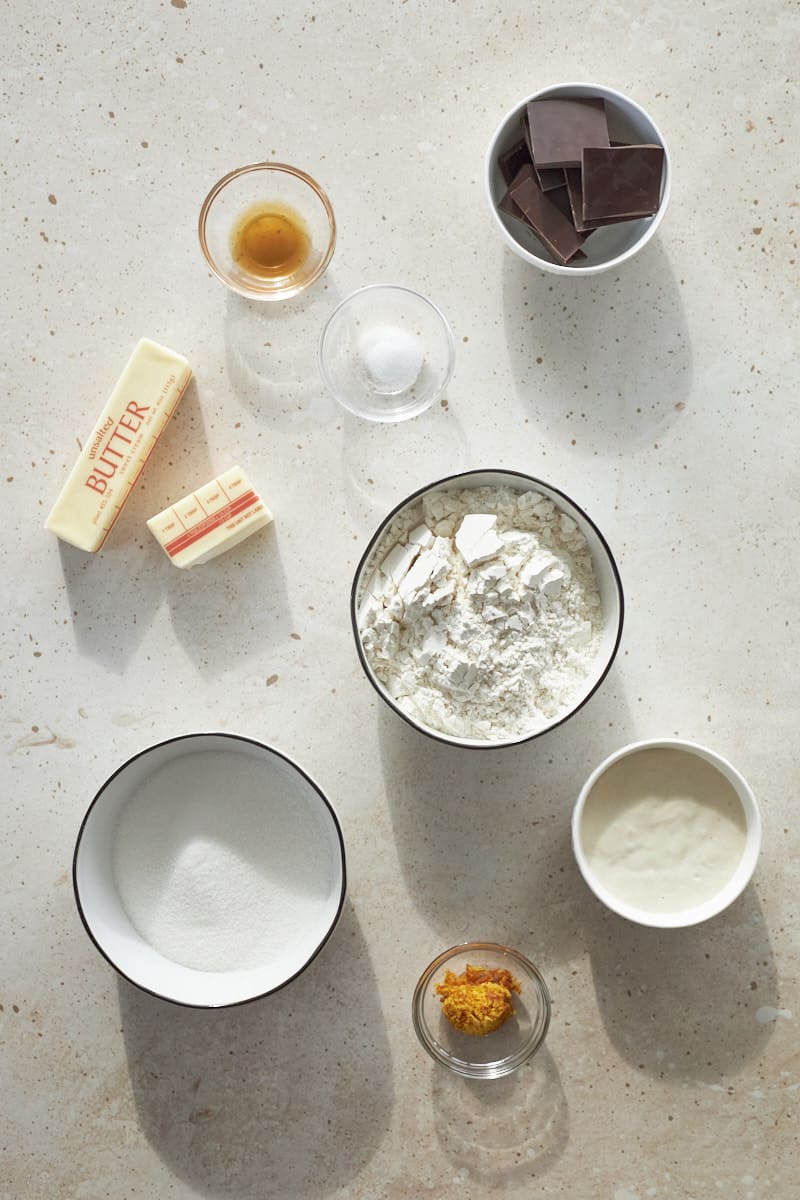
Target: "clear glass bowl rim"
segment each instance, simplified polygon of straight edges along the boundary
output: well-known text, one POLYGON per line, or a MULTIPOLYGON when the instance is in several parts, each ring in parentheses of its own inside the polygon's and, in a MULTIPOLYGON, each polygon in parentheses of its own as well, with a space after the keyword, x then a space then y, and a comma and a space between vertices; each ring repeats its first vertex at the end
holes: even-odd
MULTIPOLYGON (((345 402, 331 380, 325 364, 325 345, 331 325, 343 309, 348 306, 354 299, 372 291, 387 291, 402 292, 414 297, 434 312, 439 319, 445 334, 448 350, 448 364, 444 377, 430 401, 426 404, 425 409, 416 410, 410 415, 415 416, 429 408, 448 386, 454 372, 456 351, 455 338, 449 322, 440 307, 432 300, 418 291, 406 285, 391 283, 371 283, 356 289, 339 302, 325 323, 318 344, 318 363, 324 382, 331 395, 349 411, 359 416, 365 415, 358 409, 345 402)), ((365 419, 377 420, 374 416, 365 419)))
POLYGON ((329 264, 336 245, 337 230, 334 212, 326 192, 312 176, 299 168, 277 161, 262 161, 244 165, 231 171, 219 179, 212 187, 203 201, 198 220, 198 236, 203 255, 215 275, 231 289, 248 298, 273 299, 289 298, 304 290, 321 277, 329 264), (267 290, 243 285, 227 275, 211 254, 206 237, 206 227, 210 211, 218 195, 233 181, 241 176, 260 171, 277 171, 293 176, 307 185, 316 195, 322 204, 329 222, 330 236, 326 251, 312 274, 298 284, 284 290, 280 289, 267 290))
POLYGON ((458 1074, 470 1078, 498 1078, 511 1073, 531 1057, 542 1045, 548 1033, 551 1017, 551 999, 547 985, 539 969, 522 953, 503 944, 486 941, 470 941, 454 945, 437 956, 422 973, 415 988, 412 1000, 412 1022, 419 1041, 433 1059, 458 1074), (518 963, 535 980, 544 1009, 544 1017, 541 1030, 537 1029, 517 1052, 495 1063, 487 1064, 466 1064, 441 1051, 430 1039, 422 1015, 422 1005, 425 994, 436 972, 458 954, 469 953, 473 951, 507 955, 518 963))

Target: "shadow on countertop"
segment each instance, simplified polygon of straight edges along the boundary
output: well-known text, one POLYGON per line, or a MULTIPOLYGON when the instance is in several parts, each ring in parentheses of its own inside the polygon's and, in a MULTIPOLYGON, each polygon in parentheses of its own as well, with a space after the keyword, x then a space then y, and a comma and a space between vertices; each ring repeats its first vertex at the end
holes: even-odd
POLYGON ((144 994, 121 978, 118 985, 121 1020, 133 1093, 141 1129, 169 1169, 201 1195, 249 1200, 317 1200, 347 1185, 373 1156, 390 1126, 394 1098, 389 1047, 368 950, 352 907, 346 903, 339 925, 324 949, 306 972, 277 994, 238 1008, 207 1012, 178 1007, 144 994))
POLYGON ((90 555, 59 542, 75 638, 81 653, 122 675, 166 599, 175 636, 204 679, 215 682, 242 659, 254 659, 263 650, 289 640, 293 628, 276 525, 266 527, 217 559, 191 569, 178 569, 170 562, 145 525, 147 519, 230 465, 213 463, 195 381, 191 382, 179 409, 165 431, 143 484, 138 485, 101 553, 90 555))
POLYGON ((318 363, 317 351, 323 327, 342 298, 333 270, 329 269, 320 281, 298 296, 277 302, 249 300, 231 291, 227 294, 225 320, 225 339, 228 376, 238 397, 257 419, 270 419, 273 428, 289 431, 307 424, 322 426, 335 422, 342 411, 324 387, 318 363))
POLYGON ((162 601, 170 574, 176 573, 147 527, 145 521, 190 492, 195 487, 214 476, 196 379, 191 380, 174 416, 167 425, 141 479, 136 483, 104 546, 98 553, 88 554, 64 542, 58 542, 76 644, 82 656, 91 658, 121 676, 147 632, 162 601))
POLYGON ((571 845, 570 816, 581 786, 597 763, 609 753, 609 742, 620 746, 634 739, 633 725, 618 670, 613 666, 599 693, 561 727, 526 744, 497 751, 452 747, 418 732, 382 703, 379 709, 379 741, 385 787, 399 861, 414 905, 447 946, 466 940, 487 939, 515 946, 534 960, 552 965, 568 961, 583 950, 582 925, 588 892, 575 867, 571 845))
POLYGON ((586 937, 598 1006, 610 1041, 632 1066, 660 1079, 728 1084, 742 1064, 761 1055, 775 1025, 756 1016, 762 1006, 779 1006, 777 972, 768 931, 752 883, 732 906, 712 920, 686 929, 657 929, 638 926, 617 916, 587 895, 586 937))
POLYGON ((569 1111, 557 1066, 546 1046, 514 1074, 497 1080, 468 1080, 454 1076, 434 1063, 432 1086, 435 1129, 439 1143, 453 1162, 479 1180, 498 1184, 511 1180, 517 1175, 541 1177, 558 1161, 567 1145, 569 1137, 569 1111))
POLYGON ((379 737, 385 785, 399 860, 412 901, 446 946, 483 937, 513 945, 547 969, 588 956, 599 1012, 612 1045, 634 1068, 660 1078, 718 1084, 761 1054, 775 1027, 768 1015, 780 1007, 776 966, 765 921, 752 884, 732 906, 713 920, 688 929, 651 929, 623 920, 596 900, 581 877, 572 852, 570 818, 580 787, 600 760, 637 736, 615 666, 597 696, 565 725, 526 745, 501 751, 459 750, 439 743, 414 730, 382 704, 379 737))
POLYGON ((415 490, 445 476, 465 470, 468 457, 467 439, 463 427, 448 402, 447 409, 439 403, 411 420, 389 423, 368 421, 343 410, 341 414, 341 457, 347 507, 354 524, 370 535, 393 508, 415 490))
POLYGON ((287 644, 295 627, 288 598, 285 571, 281 560, 279 537, 275 524, 270 524, 215 560, 189 570, 180 570, 165 562, 160 565, 166 576, 165 587, 170 606, 172 625, 177 638, 203 678, 210 682, 220 679, 240 661, 257 663, 261 654, 281 644, 287 644))
POLYGON ((568 438, 578 452, 587 455, 625 452, 654 440, 679 416, 692 387, 692 358, 690 338, 679 287, 660 239, 655 237, 639 254, 616 270, 586 278, 545 274, 531 267, 508 250, 503 265, 503 291, 507 348, 518 395, 530 407, 544 427, 568 438))

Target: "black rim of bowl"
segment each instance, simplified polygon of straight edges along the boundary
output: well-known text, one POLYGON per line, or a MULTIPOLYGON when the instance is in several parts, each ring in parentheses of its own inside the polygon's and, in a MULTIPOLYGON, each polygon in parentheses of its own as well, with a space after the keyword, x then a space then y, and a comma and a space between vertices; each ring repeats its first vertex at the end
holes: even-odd
POLYGON ((365 675, 383 701, 411 727, 443 744, 469 750, 496 750, 522 745, 553 731, 580 711, 595 694, 606 678, 616 657, 621 640, 625 611, 624 594, 620 574, 613 554, 603 534, 589 515, 566 493, 547 482, 522 472, 501 467, 489 468, 477 468, 447 476, 420 487, 395 506, 383 520, 371 538, 356 567, 350 594, 350 615, 356 650, 365 675), (385 691, 376 679, 364 652, 358 627, 358 585, 365 566, 379 541, 396 515, 426 493, 450 483, 485 474, 505 475, 545 489, 563 499, 578 512, 595 533, 607 556, 612 572, 619 600, 619 616, 614 644, 606 665, 592 688, 580 702, 563 716, 543 728, 522 737, 501 741, 472 742, 447 735, 419 723, 402 709, 385 691))
POLYGON ((214 1010, 241 1007, 276 993, 286 987, 303 973, 318 955, 333 933, 341 916, 346 893, 346 862, 344 841, 339 820, 333 807, 317 783, 292 759, 268 744, 246 736, 218 731, 208 731, 180 735, 157 742, 131 756, 110 775, 97 791, 85 813, 78 832, 73 854, 72 871, 73 891, 79 915, 88 936, 100 954, 121 977, 141 991, 156 998, 181 1007, 208 1010, 214 1010), (267 751, 282 760, 302 777, 318 795, 329 812, 337 835, 341 859, 342 881, 337 909, 328 931, 301 967, 291 976, 275 987, 240 1000, 222 1004, 204 1004, 179 1000, 148 987, 124 972, 103 947, 95 936, 83 908, 77 880, 77 861, 85 828, 95 806, 114 779, 134 761, 166 745, 210 737, 227 739, 234 742, 245 743, 267 751))

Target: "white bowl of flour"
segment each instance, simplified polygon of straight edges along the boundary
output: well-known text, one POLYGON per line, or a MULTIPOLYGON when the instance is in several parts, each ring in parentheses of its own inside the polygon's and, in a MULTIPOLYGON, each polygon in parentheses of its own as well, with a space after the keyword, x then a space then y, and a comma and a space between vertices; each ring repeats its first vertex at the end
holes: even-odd
POLYGON ((356 571, 351 596, 351 614, 357 649, 366 674, 384 700, 411 725, 447 743, 479 748, 496 748, 520 743, 553 729, 574 714, 597 690, 609 670, 620 642, 624 605, 619 573, 606 540, 591 519, 563 492, 526 474, 504 470, 479 470, 448 477, 415 492, 388 515, 370 541, 356 571))
POLYGON ((76 845, 72 875, 77 905, 88 934, 111 965, 134 984, 166 1000, 197 1007, 221 1007, 243 1003, 277 990, 301 973, 321 949, 338 921, 345 895, 345 861, 343 839, 336 815, 318 786, 284 755, 258 742, 228 734, 194 734, 159 743, 130 759, 100 788, 83 820, 76 845))

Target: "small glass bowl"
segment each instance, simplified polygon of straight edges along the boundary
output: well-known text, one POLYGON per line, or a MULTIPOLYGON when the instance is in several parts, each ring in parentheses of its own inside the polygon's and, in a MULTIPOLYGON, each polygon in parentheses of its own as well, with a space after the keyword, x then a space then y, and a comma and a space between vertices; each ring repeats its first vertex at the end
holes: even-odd
POLYGON ((489 942, 470 942, 453 947, 437 957, 424 971, 415 989, 412 1004, 412 1021, 419 1040, 431 1057, 455 1073, 468 1078, 493 1079, 509 1075, 536 1053, 544 1041, 549 1027, 551 1011, 550 996, 544 979, 535 965, 517 951, 505 946, 489 942), (460 975, 468 964, 475 967, 508 969, 521 985, 521 993, 513 995, 514 1014, 500 1028, 485 1036, 467 1035, 455 1029, 445 1015, 434 987, 444 979, 446 969, 460 975))
POLYGON ((452 376, 455 360, 455 341, 448 322, 438 307, 425 297, 409 288, 393 285, 368 285, 351 294, 334 311, 323 330, 319 350, 320 369, 328 389, 342 406, 359 417, 380 422, 396 422, 414 417, 429 408, 443 393, 452 376), (415 366, 421 356, 421 364, 417 373, 415 366))
POLYGON ((198 226, 200 245, 207 262, 219 279, 235 292, 250 299, 265 300, 284 300, 299 294, 322 276, 332 258, 336 241, 336 225, 332 206, 325 192, 313 178, 297 168, 279 162, 263 162, 244 166, 227 174, 214 185, 202 205, 198 226), (271 279, 263 278, 247 272, 234 261, 230 240, 237 221, 249 207, 272 203, 293 210, 305 224, 311 246, 309 254, 300 266, 290 274, 271 279))

